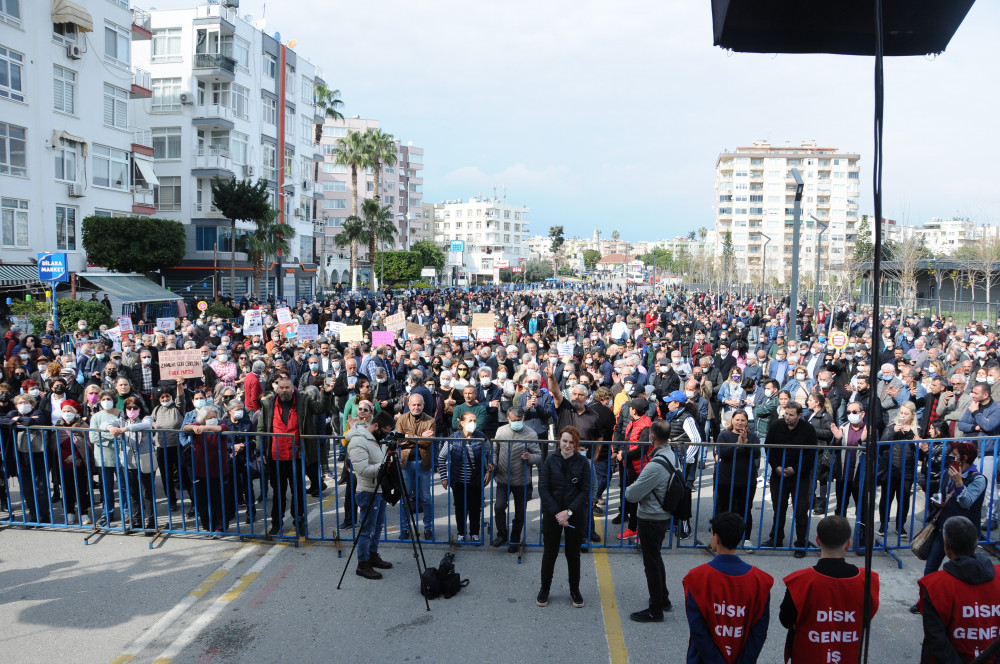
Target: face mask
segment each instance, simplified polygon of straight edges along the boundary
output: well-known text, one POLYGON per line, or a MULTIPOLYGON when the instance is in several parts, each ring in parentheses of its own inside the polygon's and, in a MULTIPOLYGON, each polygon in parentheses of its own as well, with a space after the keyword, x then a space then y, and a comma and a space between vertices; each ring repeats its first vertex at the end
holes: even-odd
POLYGON ((318 363, 309 363, 309 369, 312 371, 317 371, 319 367, 318 363))
POLYGON ((774 393, 774 389, 765 389, 765 395, 768 399, 769 398, 773 397, 774 393))
POLYGON ((30 395, 36 398, 39 396, 40 392, 41 391, 37 388, 32 388, 28 391, 30 395))
POLYGON ((78 325, 78 329, 80 330, 84 330, 86 329, 86 325, 78 325))
POLYGON ((376 379, 379 384, 383 384, 386 383, 387 379, 388 378, 381 377, 376 379))
POLYGON ((627 394, 631 394, 634 390, 634 384, 628 383, 630 384, 625 384, 624 388, 623 388, 626 393, 627 394))
POLYGON ((506 379, 508 377, 507 376, 506 372, 498 372, 497 376, 497 380, 501 381, 506 379))
POLYGON ((688 399, 695 399, 697 392, 692 390, 693 391, 685 391, 685 394, 688 399))
POLYGON ((463 425, 463 429, 466 433, 471 434, 475 432, 476 428, 476 422, 467 422, 463 425))
POLYGON ((66 390, 65 386, 61 384, 56 384, 58 385, 53 386, 52 390, 55 394, 59 395, 64 394, 66 390))
POLYGON ((199 409, 205 406, 207 402, 203 399, 196 399, 193 401, 193 405, 195 409, 199 409))
POLYGON ((222 354, 217 356, 217 361, 221 363, 226 363, 228 359, 228 357, 226 354, 222 354))
POLYGON ((26 354, 20 354, 19 356, 21 360, 26 362, 30 359, 30 355, 25 353, 26 354))
POLYGON ((825 389, 829 388, 831 382, 827 381, 819 381, 819 385, 821 389, 825 389))
POLYGON ((976 354, 977 358, 982 359, 986 357, 987 353, 984 351, 977 351, 976 354))
POLYGON ((71 423, 77 419, 77 414, 70 412, 63 412, 62 415, 63 420, 68 423, 71 423))
POLYGON ((33 407, 29 404, 25 404, 23 403, 18 405, 17 409, 20 414, 26 415, 33 411, 33 407))
POLYGON ((440 383, 443 388, 447 388, 451 385, 451 381, 449 380, 441 380, 440 383))
POLYGON ((96 358, 101 360, 105 359, 106 355, 106 354, 102 352, 100 353, 96 353, 96 358))
POLYGON ((475 363, 474 360, 467 360, 463 362, 467 367, 471 368, 475 363))
POLYGON ((719 357, 724 359, 727 357, 728 353, 728 351, 720 351, 719 353, 719 357))
POLYGON ((210 418, 205 421, 205 425, 208 426, 216 426, 219 424, 219 420, 216 418, 210 418))
POLYGON ((890 382, 893 378, 893 376, 891 375, 887 376, 883 375, 882 374, 881 379, 886 382, 890 382))
POLYGON ((517 432, 521 431, 524 427, 524 421, 510 421, 510 426, 513 431, 517 432))
POLYGON ((341 367, 341 363, 338 361, 334 361, 333 363, 332 361, 332 366, 335 371, 339 371, 341 367))
POLYGON ((732 377, 732 381, 735 383, 739 383, 741 379, 741 376, 739 375, 733 375, 732 377))
POLYGON ((994 376, 988 376, 986 380, 987 384, 992 385, 996 384, 996 377, 994 376))
POLYGON ((806 380, 806 374, 803 373, 799 373, 795 376, 797 380, 801 381, 806 380))
POLYGON ((662 366, 658 367, 658 371, 662 374, 664 374, 668 372, 670 368, 671 367, 662 366))
POLYGON ((140 411, 137 409, 126 409, 126 414, 129 419, 136 419, 139 415, 140 411))
POLYGON ((114 401, 108 400, 103 400, 101 403, 101 407, 105 410, 111 410, 114 406, 114 401))
POLYGON ((234 420, 239 420, 243 418, 244 412, 243 410, 236 410, 232 412, 232 416, 234 420))
POLYGON ((213 404, 214 400, 214 398, 212 397, 206 397, 206 403, 209 405, 213 404))
POLYGON ((845 357, 846 360, 849 361, 853 360, 853 354, 846 354, 845 357))
POLYGON ((859 413, 849 413, 847 417, 848 417, 848 421, 852 424, 859 424, 862 419, 862 415, 859 413))
POLYGON ((96 393, 91 393, 86 395, 87 400, 90 405, 97 403, 98 398, 98 394, 96 393))
POLYGON ((680 363, 680 359, 678 358, 672 358, 671 361, 671 363, 675 365, 679 365, 680 363))

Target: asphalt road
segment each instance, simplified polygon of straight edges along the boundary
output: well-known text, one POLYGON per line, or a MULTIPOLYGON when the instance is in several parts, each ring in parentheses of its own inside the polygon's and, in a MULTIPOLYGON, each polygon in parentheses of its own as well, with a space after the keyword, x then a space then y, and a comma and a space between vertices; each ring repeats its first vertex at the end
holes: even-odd
MULTIPOLYGON (((96 662, 213 663, 279 661, 318 662, 464 662, 471 659, 498 662, 682 662, 687 641, 687 623, 677 608, 663 624, 643 625, 630 622, 627 614, 646 605, 641 557, 629 549, 584 553, 582 586, 586 607, 577 610, 570 605, 564 561, 560 558, 548 608, 535 607, 541 551, 531 547, 519 565, 517 556, 491 547, 459 548, 455 567, 472 582, 456 598, 432 600, 430 613, 424 607, 412 550, 407 544, 382 545, 382 556, 397 565, 379 582, 356 577, 352 561, 341 590, 335 588, 349 552, 324 543, 295 548, 289 545, 171 536, 151 550, 144 536, 107 535, 85 546, 82 533, 5 528, 0 533, 0 652, 5 663, 96 662)), ((871 662, 917 661, 921 636, 919 617, 906 612, 916 596, 916 580, 923 566, 906 552, 903 570, 886 554, 876 554, 875 567, 882 579, 881 609, 873 624, 871 662)), ((762 662, 780 662, 785 633, 776 620, 784 587, 779 578, 816 560, 815 553, 800 562, 786 552, 760 552, 746 558, 777 578, 772 594, 772 623, 762 662)), ((674 604, 680 605, 682 576, 690 569, 709 560, 709 553, 692 549, 664 552, 674 604)), ((425 546, 426 561, 436 566, 447 545, 425 546)))

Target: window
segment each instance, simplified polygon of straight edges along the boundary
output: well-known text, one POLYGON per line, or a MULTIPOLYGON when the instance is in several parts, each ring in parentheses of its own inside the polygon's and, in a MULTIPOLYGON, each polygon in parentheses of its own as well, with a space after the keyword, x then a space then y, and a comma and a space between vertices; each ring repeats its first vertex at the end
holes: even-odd
POLYGON ((156 62, 177 61, 181 60, 181 28, 165 28, 153 30, 152 51, 152 61, 156 62))
POLYGON ((411 163, 422 164, 422 159, 423 155, 412 152, 409 152, 409 157, 408 161, 411 163))
MULTIPOLYGON (((322 188, 323 192, 346 192, 347 190, 346 182, 328 181, 322 183, 322 188)), ((324 168, 326 166, 324 163, 324 168)))
POLYGON ((248 147, 248 135, 234 131, 230 133, 231 149, 233 162, 240 165, 244 165, 247 163, 248 147))
POLYGON ((196 226, 196 251, 213 251, 218 240, 218 229, 213 226, 196 226))
POLYGON ((277 180, 276 146, 269 143, 265 143, 262 150, 263 160, 263 176, 267 179, 273 181, 277 180))
POLYGON ((277 100, 267 97, 263 97, 262 102, 262 121, 267 124, 276 126, 277 122, 277 100))
POLYGON ((0 209, 3 213, 0 217, 0 245, 11 247, 28 247, 28 201, 14 198, 1 198, 0 203, 0 209))
POLYGON ((314 101, 314 92, 312 82, 308 76, 302 75, 301 79, 301 99, 303 103, 311 105, 314 101))
POLYGON ((76 166, 78 157, 76 143, 62 140, 60 148, 54 151, 55 169, 55 177, 57 180, 74 183, 77 181, 76 170, 76 166))
POLYGON ((346 137, 347 133, 347 127, 342 127, 336 126, 324 125, 322 131, 323 136, 342 138, 340 137, 346 137))
POLYGON ((295 69, 290 65, 286 64, 286 95, 294 98, 296 83, 295 69))
POLYGON ((366 192, 370 193, 374 191, 374 187, 373 182, 367 180, 366 185, 366 192))
POLYGON ((104 124, 107 126, 122 129, 127 129, 128 125, 127 113, 129 94, 126 90, 104 83, 104 124))
POLYGON ((323 209, 346 209, 347 205, 347 201, 340 199, 325 199, 323 202, 323 209))
POLYGON ((314 136, 312 119, 304 115, 300 115, 300 139, 309 143, 311 143, 314 136))
POLYGON ((182 131, 180 127, 161 127, 152 129, 152 145, 154 153, 154 159, 181 159, 181 141, 182 131))
POLYGON ((240 85, 232 84, 232 95, 233 109, 234 113, 237 117, 245 120, 248 119, 249 97, 249 89, 240 85))
POLYGON ((211 104, 216 105, 220 105, 226 107, 231 107, 230 94, 231 88, 229 82, 216 82, 212 84, 211 104))
POLYGON ((157 79, 152 79, 152 90, 153 94, 152 98, 151 109, 153 112, 162 111, 173 111, 181 109, 180 95, 181 91, 181 78, 159 78, 157 79))
POLYGON ((76 251, 76 223, 78 210, 74 207, 56 205, 56 242, 58 250, 67 251, 76 251))
POLYGON ((273 80, 276 78, 277 62, 276 56, 266 52, 263 56, 263 72, 266 77, 273 80))
POLYGON ((515 212, 514 214, 514 218, 518 221, 521 217, 521 213, 519 212, 515 212))
POLYGON ((348 171, 348 166, 345 164, 334 164, 334 167, 332 173, 337 174, 346 174, 348 171))
POLYGON ((54 106, 55 111, 71 114, 75 114, 76 73, 58 65, 53 65, 53 74, 54 106))
POLYGON ((0 20, 4 21, 13 25, 20 27, 20 0, 0 0, 0 20))
POLYGON ((286 106, 285 108, 284 129, 286 141, 290 142, 294 140, 294 119, 295 115, 294 110, 290 107, 286 106))
POLYGON ((0 174, 23 176, 27 176, 26 161, 26 128, 0 122, 0 174))
POLYGON ((159 176, 159 185, 154 188, 154 205, 158 211, 171 210, 180 210, 181 206, 181 177, 167 177, 159 176))
POLYGON ((112 64, 125 68, 130 67, 131 34, 129 29, 123 28, 107 21, 105 24, 105 60, 112 64))
POLYGON ((0 46, 0 97, 7 98, 15 101, 24 102, 22 83, 22 72, 24 57, 21 53, 0 46))
POLYGON ((246 73, 249 73, 250 46, 250 42, 237 36, 235 39, 234 50, 234 58, 237 62, 237 67, 246 73))
POLYGON ((129 189, 128 167, 129 169, 128 153, 108 146, 94 145, 93 168, 94 172, 93 179, 94 186, 110 188, 125 191, 129 189))
POLYGON ((334 169, 336 165, 332 163, 323 163, 321 168, 323 173, 331 174, 335 172, 334 169))
POLYGON ((72 23, 53 23, 53 40, 58 43, 63 44, 75 44, 78 40, 78 29, 76 25, 72 23))

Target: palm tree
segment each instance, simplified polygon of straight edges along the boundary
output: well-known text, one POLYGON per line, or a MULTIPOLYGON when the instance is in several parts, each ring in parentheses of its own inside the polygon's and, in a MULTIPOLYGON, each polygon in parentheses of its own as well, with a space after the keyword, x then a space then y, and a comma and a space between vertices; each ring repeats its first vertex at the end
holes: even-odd
POLYGON ((262 296, 261 279, 265 269, 265 263, 269 257, 281 254, 288 255, 292 249, 289 239, 295 236, 295 230, 293 226, 278 222, 278 210, 272 209, 267 213, 253 221, 256 227, 251 233, 241 236, 238 240, 239 250, 245 252, 252 265, 255 283, 255 291, 258 297, 262 296))
MULTIPOLYGON (((350 130, 333 151, 332 155, 336 164, 349 166, 351 171, 352 191, 352 217, 358 217, 358 198, 357 177, 358 169, 369 166, 369 153, 364 136, 361 132, 350 130)), ((356 240, 350 243, 350 265, 352 290, 356 289, 357 279, 358 244, 356 240)))
POLYGON ((378 289, 378 281, 375 276, 375 266, 378 243, 391 242, 395 239, 397 229, 393 221, 392 205, 386 205, 382 206, 377 199, 366 199, 363 204, 361 217, 354 216, 350 217, 345 221, 344 228, 350 223, 356 222, 361 225, 358 234, 358 241, 368 243, 369 259, 371 266, 371 285, 373 290, 378 289))
POLYGON ((361 221, 357 216, 352 216, 346 219, 339 234, 334 237, 335 244, 340 247, 350 245, 351 249, 352 288, 356 287, 355 274, 357 255, 357 247, 363 236, 363 225, 361 221))
POLYGON ((619 231, 615 230, 611 233, 612 240, 617 243, 620 238, 620 234, 619 231))
POLYGON ((374 198, 379 201, 381 197, 380 190, 381 166, 394 166, 398 161, 396 140, 392 134, 384 132, 380 129, 370 129, 365 132, 365 137, 368 144, 370 163, 374 172, 374 198))
MULTIPOLYGON (((325 116, 332 119, 343 119, 344 115, 340 112, 339 108, 343 106, 343 102, 340 98, 340 93, 339 89, 331 90, 325 84, 314 86, 314 97, 316 105, 322 109, 325 116)), ((316 126, 315 140, 318 144, 322 136, 322 125, 318 124, 316 126)))

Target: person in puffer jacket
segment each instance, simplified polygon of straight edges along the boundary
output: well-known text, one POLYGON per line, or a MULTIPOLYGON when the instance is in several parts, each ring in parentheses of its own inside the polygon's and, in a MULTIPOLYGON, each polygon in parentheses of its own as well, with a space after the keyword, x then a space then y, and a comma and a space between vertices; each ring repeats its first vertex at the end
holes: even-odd
POLYGON ((508 542, 508 553, 515 553, 518 549, 525 519, 525 511, 531 485, 531 465, 539 466, 542 458, 535 431, 524 425, 524 411, 516 406, 507 411, 508 423, 498 428, 493 448, 495 492, 494 512, 497 535, 490 544, 496 548, 508 542), (508 497, 514 495, 514 515, 508 540, 507 517, 508 497))
POLYGON ((378 474, 386 454, 375 435, 380 437, 393 428, 393 417, 384 411, 374 418, 374 407, 372 401, 364 400, 357 404, 357 418, 344 437, 348 440, 347 450, 356 480, 355 500, 362 518, 357 538, 358 564, 356 574, 365 578, 374 580, 383 578, 378 569, 390 569, 392 564, 381 559, 378 552, 379 536, 385 522, 387 503, 379 491, 378 474))
POLYGON ((460 430, 441 446, 438 458, 438 470, 442 480, 442 485, 446 490, 451 486, 455 508, 455 519, 459 542, 466 542, 476 545, 481 544, 480 529, 483 495, 483 487, 488 484, 493 466, 490 462, 491 449, 485 435, 478 427, 477 411, 469 409, 460 415, 460 430))

